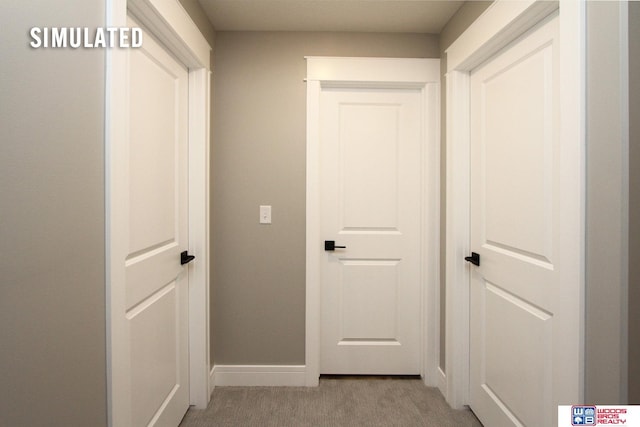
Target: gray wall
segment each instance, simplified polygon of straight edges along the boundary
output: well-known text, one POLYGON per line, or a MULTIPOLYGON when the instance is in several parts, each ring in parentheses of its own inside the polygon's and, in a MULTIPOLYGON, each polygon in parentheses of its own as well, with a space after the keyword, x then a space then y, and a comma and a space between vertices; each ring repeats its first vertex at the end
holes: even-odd
POLYGON ((446 372, 445 359, 446 355, 445 351, 446 339, 445 331, 446 301, 446 187, 446 83, 445 76, 447 68, 446 50, 481 14, 494 2, 490 1, 470 1, 465 3, 449 21, 440 33, 439 47, 441 62, 441 165, 441 213, 440 233, 441 237, 440 260, 440 348, 439 365, 443 372, 446 372))
POLYGON ((630 173, 629 196, 629 297, 628 301, 629 325, 629 353, 628 357, 629 369, 629 380, 628 399, 630 404, 640 404, 640 310, 636 307, 640 307, 640 258, 640 2, 629 2, 629 44, 630 56, 629 60, 630 96, 630 144, 629 169, 630 173))
POLYGON ((31 50, 27 31, 33 26, 104 26, 104 2, 57 1, 54 8, 49 0, 32 0, 28 2, 4 2, 0 47, 2 66, 0 77, 0 331, 0 426, 106 426, 106 411, 104 237, 104 113, 104 50, 41 49, 31 50))
POLYGON ((212 275, 213 283, 212 325, 214 349, 212 354, 216 364, 305 364, 305 201, 306 87, 303 81, 306 74, 305 56, 347 56, 438 57, 437 37, 431 35, 257 32, 218 32, 216 36, 214 86, 212 235, 213 239, 212 275), (262 204, 273 205, 273 225, 258 225, 258 206, 262 204))
POLYGON ((587 2, 587 194, 586 219, 587 223, 586 244, 586 306, 585 401, 600 404, 614 404, 623 402, 626 394, 626 373, 625 330, 620 327, 626 321, 627 297, 626 231, 625 227, 626 205, 626 195, 621 190, 625 181, 627 158, 622 126, 624 112, 621 108, 623 94, 620 89, 623 63, 621 63, 621 41, 619 37, 620 11, 618 2, 587 2))

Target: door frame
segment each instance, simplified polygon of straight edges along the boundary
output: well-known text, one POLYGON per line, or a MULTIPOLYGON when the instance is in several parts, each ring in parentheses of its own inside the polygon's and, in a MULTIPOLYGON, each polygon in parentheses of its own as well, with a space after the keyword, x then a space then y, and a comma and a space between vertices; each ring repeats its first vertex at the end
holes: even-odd
MULTIPOLYGON (((165 48, 189 69, 188 165, 188 194, 189 252, 197 255, 197 262, 189 263, 189 356, 190 404, 202 409, 206 408, 210 398, 209 371, 210 360, 209 331, 209 162, 210 46, 177 0, 108 0, 106 6, 106 23, 108 27, 127 27, 127 14, 131 13, 143 26, 164 44, 165 48)), ((107 388, 108 422, 110 426, 130 426, 130 385, 128 359, 129 346, 125 318, 125 270, 123 262, 127 253, 128 224, 125 215, 128 203, 127 177, 128 147, 128 103, 127 82, 128 56, 125 49, 106 49, 105 151, 106 283, 107 388)))
POLYGON ((439 299, 440 213, 440 132, 439 93, 440 59, 316 57, 304 57, 307 61, 307 109, 306 216, 306 247, 305 386, 317 386, 319 382, 320 366, 320 294, 321 260, 324 253, 321 249, 320 206, 320 131, 319 108, 322 87, 361 87, 412 88, 421 90, 423 114, 422 121, 422 197, 421 246, 422 250, 421 281, 421 374, 426 385, 436 386, 438 379, 439 331, 439 299), (430 75, 437 77, 430 79, 430 75))
POLYGON ((563 396, 571 395, 574 400, 565 404, 582 402, 584 395, 584 379, 585 215, 585 57, 586 23, 584 3, 570 0, 557 2, 531 1, 514 2, 497 0, 447 49, 447 121, 447 157, 446 280, 446 383, 443 393, 451 406, 458 409, 469 403, 469 351, 470 271, 464 258, 470 251, 470 73, 476 67, 523 34, 551 13, 559 9, 560 36, 560 114, 563 119, 559 137, 563 142, 561 157, 563 177, 560 183, 562 193, 574 195, 563 201, 564 216, 560 222, 563 231, 573 243, 570 255, 560 260, 565 267, 566 304, 579 316, 571 321, 571 331, 575 334, 567 345, 566 356, 574 361, 575 370, 555 377, 569 378, 561 388, 563 396))

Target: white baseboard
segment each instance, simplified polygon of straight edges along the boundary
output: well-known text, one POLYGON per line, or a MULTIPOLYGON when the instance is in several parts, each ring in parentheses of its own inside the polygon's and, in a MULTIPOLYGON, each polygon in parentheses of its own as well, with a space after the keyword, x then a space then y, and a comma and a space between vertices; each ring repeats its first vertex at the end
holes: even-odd
POLYGON ((447 396, 447 384, 446 375, 439 366, 437 370, 438 372, 438 388, 441 392, 443 396, 447 396))
POLYGON ((306 373, 306 369, 304 365, 215 365, 211 372, 211 390, 215 386, 305 386, 306 373))
POLYGON ((215 387, 214 375, 215 373, 215 366, 213 366, 210 371, 209 378, 209 390, 210 394, 212 394, 215 387))

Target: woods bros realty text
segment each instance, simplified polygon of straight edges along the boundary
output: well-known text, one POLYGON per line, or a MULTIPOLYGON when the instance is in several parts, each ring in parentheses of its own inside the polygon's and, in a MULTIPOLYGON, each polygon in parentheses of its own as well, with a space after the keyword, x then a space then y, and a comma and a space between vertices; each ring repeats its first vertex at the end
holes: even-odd
POLYGON ((111 27, 91 29, 86 27, 34 27, 29 30, 30 40, 30 47, 35 48, 117 48, 139 48, 142 44, 142 30, 139 28, 111 27))

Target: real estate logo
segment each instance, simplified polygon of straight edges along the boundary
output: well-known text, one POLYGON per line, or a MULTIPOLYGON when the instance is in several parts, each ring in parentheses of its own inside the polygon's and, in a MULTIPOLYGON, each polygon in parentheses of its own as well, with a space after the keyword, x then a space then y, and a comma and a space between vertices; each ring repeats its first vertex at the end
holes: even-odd
POLYGON ((596 407, 594 406, 575 405, 571 407, 571 426, 596 426, 596 407))
MULTIPOLYGON (((571 426, 596 426, 607 425, 638 426, 638 418, 632 416, 631 409, 636 408, 633 406, 610 406, 606 405, 602 406, 588 405, 573 405, 571 408, 571 426)), ((562 422, 567 422, 565 417, 562 422)), ((559 424, 560 425, 560 417, 559 424)))

